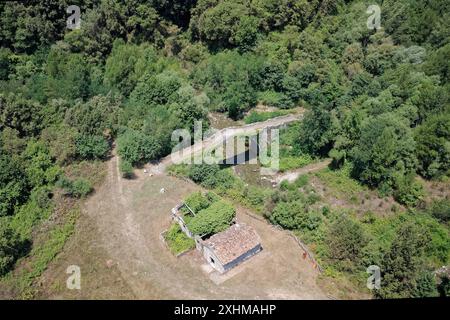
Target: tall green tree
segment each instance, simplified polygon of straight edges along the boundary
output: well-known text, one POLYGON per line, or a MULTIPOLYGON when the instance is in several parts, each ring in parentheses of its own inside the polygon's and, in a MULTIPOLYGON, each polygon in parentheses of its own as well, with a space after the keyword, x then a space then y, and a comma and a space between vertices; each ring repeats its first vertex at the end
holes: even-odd
POLYGON ((417 282, 423 269, 422 262, 422 258, 427 246, 429 239, 428 235, 425 230, 411 223, 407 223, 400 226, 390 248, 383 257, 381 269, 382 273, 382 282, 381 289, 376 291, 376 296, 382 298, 401 298, 412 297, 417 287, 417 282))
POLYGON ((440 176, 449 174, 450 166, 450 112, 439 114, 432 116, 416 129, 414 135, 417 145, 416 151, 419 162, 419 172, 427 178, 435 178, 440 176))
POLYGON ((342 261, 349 261, 357 265, 360 261, 365 246, 368 242, 368 239, 363 229, 359 223, 345 215, 342 215, 335 220, 331 225, 326 236, 326 242, 329 248, 329 255, 331 259, 342 261))
POLYGON ((4 275, 11 269, 15 262, 20 256, 23 251, 23 244, 18 235, 14 230, 9 227, 6 221, 1 221, 2 219, 0 216, 0 276, 4 275))
POLYGON ((25 174, 20 168, 20 163, 14 158, 0 152, 0 217, 3 216, 12 214, 16 206, 21 204, 27 199, 28 191, 25 174))
POLYGON ((363 125, 361 129, 361 135, 352 153, 352 158, 355 164, 353 173, 359 180, 372 186, 378 186, 383 183, 386 188, 394 187, 396 175, 403 176, 415 171, 417 163, 415 152, 415 143, 410 129, 405 122, 405 121, 390 114, 386 113, 377 117, 369 118, 363 125))

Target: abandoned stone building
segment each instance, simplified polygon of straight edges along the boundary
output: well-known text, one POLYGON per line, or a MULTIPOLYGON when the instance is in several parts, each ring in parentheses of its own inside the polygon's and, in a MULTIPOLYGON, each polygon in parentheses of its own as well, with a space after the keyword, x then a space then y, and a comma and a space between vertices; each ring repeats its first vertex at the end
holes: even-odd
POLYGON ((183 232, 190 238, 195 240, 197 250, 201 252, 205 260, 218 272, 223 273, 231 269, 261 251, 262 249, 260 238, 256 231, 251 226, 241 223, 236 223, 232 225, 226 230, 213 235, 207 239, 203 239, 199 236, 191 233, 179 212, 183 204, 172 209, 172 217, 180 226, 183 232))
POLYGON ((215 269, 222 273, 231 269, 254 255, 262 250, 259 236, 253 228, 247 225, 239 223, 236 223, 226 230, 222 232, 215 234, 205 241, 201 242, 203 255, 207 262, 215 269))

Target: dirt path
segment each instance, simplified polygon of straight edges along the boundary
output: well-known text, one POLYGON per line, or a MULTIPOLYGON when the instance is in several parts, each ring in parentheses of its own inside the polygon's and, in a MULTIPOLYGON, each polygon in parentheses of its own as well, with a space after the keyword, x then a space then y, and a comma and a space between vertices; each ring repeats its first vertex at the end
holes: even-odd
MULTIPOLYGON (((105 182, 87 202, 81 220, 95 230, 95 235, 85 234, 86 238, 95 243, 95 247, 102 250, 101 262, 94 266, 88 264, 81 266, 84 279, 83 288, 75 297, 90 298, 114 298, 115 296, 107 293, 102 286, 114 288, 117 282, 121 289, 120 296, 142 299, 296 299, 326 299, 326 296, 316 284, 318 274, 309 261, 303 260, 301 251, 293 239, 284 232, 273 227, 264 221, 259 221, 246 214, 246 209, 239 207, 237 216, 239 221, 252 225, 261 237, 264 250, 253 258, 223 276, 207 271, 206 263, 195 250, 179 258, 173 257, 160 238, 160 233, 170 226, 170 209, 190 193, 201 188, 192 183, 162 174, 150 176, 139 171, 136 178, 132 180, 121 179, 117 169, 117 158, 113 157, 109 162, 108 176, 105 182), (110 279, 114 284, 99 282, 96 278, 110 279), (165 187, 166 193, 158 192, 165 187)), ((73 294, 62 290, 55 298, 73 297, 73 294)), ((83 239, 83 230, 78 229, 78 238, 83 239)))
POLYGON ((332 160, 330 159, 326 159, 326 160, 316 163, 294 170, 279 174, 271 181, 273 182, 277 182, 275 183, 280 184, 283 180, 287 180, 289 182, 293 182, 301 175, 317 171, 324 169, 329 166, 332 160))

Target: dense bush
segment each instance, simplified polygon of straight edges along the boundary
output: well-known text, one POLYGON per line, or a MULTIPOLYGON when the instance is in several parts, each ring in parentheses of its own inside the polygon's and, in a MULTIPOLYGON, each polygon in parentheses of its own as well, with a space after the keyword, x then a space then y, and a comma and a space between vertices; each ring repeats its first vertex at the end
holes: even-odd
POLYGON ((121 159, 119 165, 119 169, 123 177, 128 179, 133 177, 134 173, 132 164, 126 160, 121 159))
POLYGON ((421 260, 427 247, 427 243, 429 240, 429 236, 426 231, 422 230, 417 226, 409 223, 410 224, 404 224, 400 227, 394 240, 390 248, 383 257, 381 269, 382 271, 383 285, 380 290, 376 290, 376 295, 383 298, 397 298, 413 296, 417 289, 417 281, 421 275, 420 273, 421 267, 421 260))
POLYGON ((411 176, 399 179, 397 179, 396 183, 394 196, 396 200, 400 203, 410 207, 414 206, 424 199, 425 193, 424 189, 421 183, 415 180, 411 176))
POLYGON ((139 131, 129 129, 122 134, 118 136, 117 142, 118 146, 118 152, 121 157, 125 160, 129 162, 133 165, 139 164, 146 161, 155 160, 161 153, 161 146, 157 140, 153 136, 149 136, 139 131))
POLYGON ((90 193, 93 189, 90 183, 86 180, 81 178, 73 180, 70 180, 64 177, 58 181, 57 186, 61 188, 65 191, 67 195, 78 198, 83 197, 84 197, 90 193))
POLYGON ((214 165, 203 164, 199 165, 192 165, 189 173, 189 177, 195 182, 200 183, 209 179, 213 176, 216 175, 219 170, 220 169, 218 165, 214 165))
POLYGON ((191 194, 185 199, 184 203, 189 206, 190 209, 194 211, 194 214, 210 206, 212 202, 210 200, 206 195, 203 195, 200 191, 191 194))
POLYGON ((273 223, 278 224, 285 228, 290 229, 299 229, 312 230, 317 228, 321 221, 321 217, 313 212, 308 211, 308 206, 298 200, 290 202, 281 202, 277 204, 270 215, 270 219, 273 223))
POLYGON ((118 101, 108 96, 94 96, 85 103, 79 102, 67 111, 65 121, 70 125, 78 129, 79 133, 89 135, 101 136, 114 133, 117 128, 118 106, 118 101))
POLYGON ((342 215, 336 219, 330 227, 326 240, 330 249, 330 258, 342 261, 349 260, 354 263, 357 264, 361 258, 364 247, 367 243, 367 238, 360 224, 352 219, 344 215, 342 215))
POLYGON ((176 93, 181 86, 182 81, 180 77, 176 72, 167 71, 160 74, 154 75, 150 73, 144 74, 137 84, 130 96, 131 103, 138 104, 147 106, 151 106, 155 104, 164 104, 174 101, 176 93))
POLYGON ((78 135, 76 129, 73 128, 65 124, 51 126, 46 128, 42 131, 41 138, 45 143, 47 147, 51 157, 54 158, 59 165, 64 165, 69 163, 75 159, 77 155, 77 149, 76 140, 78 135))
POLYGON ((88 160, 97 159, 104 159, 107 155, 109 151, 109 143, 104 137, 100 136, 81 135, 76 138, 76 151, 80 158, 88 160))
POLYGON ((20 169, 17 163, 7 155, 0 155, 0 217, 6 215, 13 213, 15 207, 23 202, 27 196, 27 187, 25 181, 24 173, 20 169))
POLYGON ((431 203, 427 209, 427 210, 430 215, 443 222, 446 223, 450 221, 450 200, 446 199, 442 199, 440 200, 436 200, 431 203))
POLYGON ((165 239, 172 253, 176 255, 191 249, 195 248, 195 241, 192 239, 186 236, 187 235, 183 232, 178 224, 173 224, 170 228, 165 235, 165 239))
POLYGON ((417 154, 419 162, 419 172, 428 178, 435 178, 447 174, 450 169, 450 149, 448 145, 450 138, 450 111, 445 114, 432 116, 416 129, 415 134, 415 139, 417 142, 417 154))
POLYGON ((394 186, 397 175, 403 176, 407 175, 415 171, 417 163, 414 152, 415 148, 415 143, 412 136, 410 128, 402 120, 387 114, 373 119, 370 119, 363 125, 361 135, 356 145, 352 156, 355 164, 353 174, 361 181, 373 186, 378 186, 382 184, 390 186, 394 186))
POLYGON ((22 243, 18 235, 7 225, 6 221, 1 221, 1 219, 5 218, 0 218, 0 275, 1 276, 7 273, 12 267, 17 259, 20 255, 22 250, 22 243))
POLYGON ((7 127, 17 130, 21 136, 35 136, 42 130, 42 106, 37 102, 25 98, 19 95, 11 94, 5 96, 0 91, 0 129, 2 130, 7 127))
POLYGON ((235 210, 232 205, 222 200, 210 204, 210 206, 196 213, 196 216, 189 220, 187 224, 190 231, 197 235, 204 236, 210 235, 226 230, 230 225, 235 215, 235 210))
POLYGON ((256 92, 254 87, 250 81, 252 72, 257 67, 258 61, 252 55, 242 55, 233 51, 225 51, 209 58, 209 59, 199 64, 193 74, 194 82, 205 87, 206 94, 211 98, 211 102, 214 108, 220 111, 227 112, 230 117, 235 118, 240 118, 244 112, 248 110, 256 104, 256 92))

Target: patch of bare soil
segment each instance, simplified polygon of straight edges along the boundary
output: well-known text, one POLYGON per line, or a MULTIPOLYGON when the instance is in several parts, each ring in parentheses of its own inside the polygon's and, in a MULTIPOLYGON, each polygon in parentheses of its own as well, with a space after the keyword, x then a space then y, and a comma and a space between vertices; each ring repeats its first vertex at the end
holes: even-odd
POLYGON ((244 208, 238 208, 238 220, 254 227, 262 239, 263 252, 244 263, 238 270, 219 283, 206 272, 202 259, 190 258, 195 252, 177 258, 172 255, 161 240, 160 235, 171 223, 170 210, 190 193, 201 188, 191 182, 161 174, 144 174, 142 170, 136 173, 136 179, 129 180, 121 179, 117 167, 117 160, 114 156, 109 162, 108 176, 105 182, 87 202, 75 235, 59 258, 47 271, 42 280, 43 292, 42 297, 55 299, 62 298, 102 298, 173 299, 324 299, 328 297, 317 284, 318 272, 309 261, 302 258, 302 252, 294 240, 283 231, 275 228, 266 222, 250 217, 244 208), (64 287, 68 275, 64 272, 69 264, 80 265, 82 278, 81 290, 69 290, 64 287), (159 192, 164 187, 165 192, 159 192))
POLYGON ((326 160, 308 165, 301 168, 282 173, 277 174, 272 181, 275 183, 280 184, 283 180, 287 180, 289 182, 293 182, 301 175, 310 173, 324 169, 330 165, 331 161, 331 159, 326 159, 326 160))
POLYGON ((430 202, 434 199, 450 199, 450 182, 432 181, 426 180, 420 177, 416 178, 424 185, 426 193, 427 193, 426 202, 430 202))
POLYGON ((236 121, 229 118, 226 113, 215 112, 211 112, 208 114, 208 118, 210 122, 212 128, 220 130, 229 127, 233 127, 242 125, 245 123, 242 121, 236 121))
POLYGON ((309 184, 313 189, 321 198, 321 202, 324 202, 334 209, 348 209, 354 211, 359 215, 362 215, 368 212, 372 212, 378 216, 388 216, 393 210, 402 211, 406 210, 403 206, 399 204, 391 197, 380 198, 376 191, 372 191, 358 192, 350 196, 350 199, 345 199, 348 197, 338 197, 332 189, 321 181, 318 177, 311 175, 309 177, 309 184))

